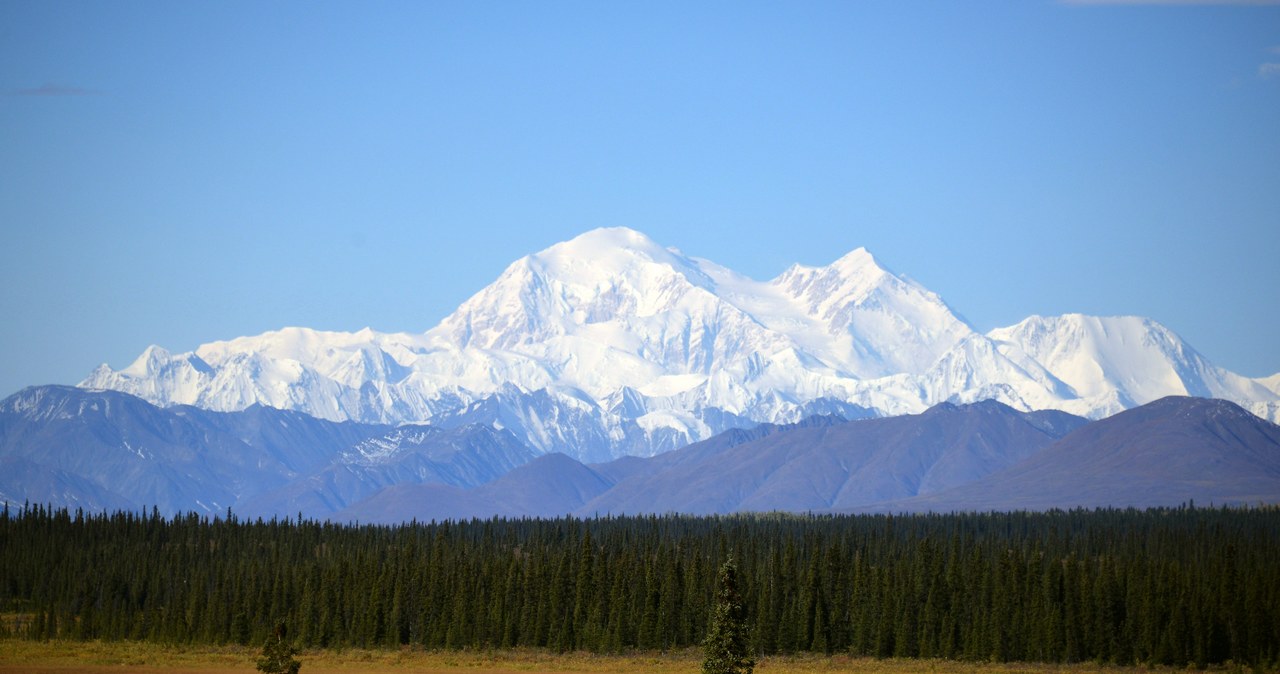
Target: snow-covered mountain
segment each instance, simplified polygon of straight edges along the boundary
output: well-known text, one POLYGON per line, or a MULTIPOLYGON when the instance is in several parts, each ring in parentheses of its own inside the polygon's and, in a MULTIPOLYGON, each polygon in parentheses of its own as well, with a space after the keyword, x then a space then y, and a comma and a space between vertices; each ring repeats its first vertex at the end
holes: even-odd
POLYGON ((1026 355, 1068 387, 1067 394, 1054 408, 1094 418, 1108 416, 1170 395, 1225 399, 1237 402, 1259 416, 1277 421, 1277 393, 1270 384, 1280 377, 1255 380, 1218 368, 1166 327, 1150 319, 1138 317, 1097 317, 1072 314, 1055 317, 1033 316, 1016 325, 987 333, 1002 353, 1026 355))
POLYGON ((306 412, 325 419, 384 423, 429 422, 444 425, 479 422, 509 429, 539 452, 562 451, 586 461, 663 452, 727 429, 763 422, 790 423, 817 412, 849 417, 917 413, 936 403, 994 399, 1020 409, 1060 409, 1096 419, 1167 395, 1200 395, 1230 399, 1269 419, 1280 418, 1276 378, 1253 380, 1216 368, 1163 326, 1144 318, 1038 317, 984 335, 977 332, 928 289, 885 268, 861 248, 822 268, 794 266, 769 282, 755 281, 707 260, 685 256, 631 229, 598 229, 519 260, 435 327, 422 334, 340 333, 293 328, 201 346, 191 353, 173 354, 153 346, 122 371, 100 365, 80 386, 125 391, 160 405, 188 404, 226 412, 258 404, 306 412))

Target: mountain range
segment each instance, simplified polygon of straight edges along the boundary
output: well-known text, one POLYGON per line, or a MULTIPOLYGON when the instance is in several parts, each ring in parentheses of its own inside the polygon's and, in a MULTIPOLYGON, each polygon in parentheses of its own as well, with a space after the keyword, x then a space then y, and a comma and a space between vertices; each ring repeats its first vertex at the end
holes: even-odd
POLYGON ((823 267, 793 266, 771 281, 755 281, 705 259, 689 257, 630 229, 600 229, 523 258, 426 333, 322 332, 299 327, 209 344, 177 355, 154 345, 121 371, 102 365, 76 387, 38 385, 0 401, 0 500, 102 510, 157 508, 167 513, 232 509, 243 516, 304 516, 341 521, 383 522, 471 517, 760 511, 887 512, 1220 503, 1280 503, 1280 375, 1253 380, 1216 367, 1166 327, 1142 317, 1036 316, 980 334, 936 295, 858 249, 823 267))
POLYGON ((1015 325, 980 334, 935 294, 907 277, 891 272, 861 248, 824 267, 793 266, 771 281, 756 281, 709 261, 665 248, 635 230, 616 228, 592 231, 513 262, 498 278, 425 333, 323 332, 298 327, 208 344, 177 355, 154 345, 123 370, 101 365, 79 384, 86 389, 124 391, 161 407, 184 406, 228 413, 260 406, 300 412, 329 421, 380 425, 427 424, 444 430, 482 426, 506 431, 536 454, 563 453, 581 462, 598 463, 625 456, 657 456, 734 428, 795 423, 818 414, 850 419, 918 414, 936 405, 994 400, 1019 411, 1054 410, 1097 420, 1173 394, 1233 400, 1261 418, 1280 421, 1280 375, 1254 380, 1216 367, 1166 327, 1142 317, 1033 316, 1015 325))
POLYGON ((491 483, 468 490, 432 485, 402 485, 337 513, 337 519, 371 522, 486 517, 495 513, 510 517, 663 513, 712 514, 771 511, 831 513, 1002 511, 1065 508, 1176 506, 1196 501, 1201 505, 1254 505, 1280 502, 1280 428, 1227 401, 1171 396, 1096 422, 1056 411, 1024 413, 992 400, 957 406, 945 402, 918 415, 855 421, 819 417, 800 424, 729 432, 676 451, 650 458, 625 457, 605 464, 584 465, 560 453, 542 456, 491 483))
POLYGON ((467 487, 489 482, 537 455, 508 432, 479 424, 448 429, 413 425, 393 426, 321 420, 299 412, 256 405, 230 414, 186 406, 160 408, 129 394, 55 386, 27 388, 0 402, 0 501, 41 503, 90 511, 157 509, 169 514, 189 511, 213 513, 232 507, 244 515, 308 514, 321 517, 369 496, 390 485, 406 482, 438 482, 467 487))
POLYGON ((917 414, 849 421, 834 415, 810 417, 798 423, 728 430, 701 442, 650 457, 624 457, 590 465, 558 452, 540 454, 507 430, 478 423, 451 428, 335 422, 257 405, 238 412, 215 412, 188 406, 160 407, 120 392, 50 386, 29 388, 0 402, 0 501, 38 503, 89 511, 158 509, 167 514, 191 511, 217 514, 229 508, 242 517, 294 517, 385 523, 469 518, 662 513, 714 514, 744 511, 875 512, 1041 509, 1074 507, 1276 503, 1280 501, 1280 427, 1224 400, 1170 396, 1095 422, 1059 411, 1023 412, 993 400, 959 405, 944 402, 917 414))

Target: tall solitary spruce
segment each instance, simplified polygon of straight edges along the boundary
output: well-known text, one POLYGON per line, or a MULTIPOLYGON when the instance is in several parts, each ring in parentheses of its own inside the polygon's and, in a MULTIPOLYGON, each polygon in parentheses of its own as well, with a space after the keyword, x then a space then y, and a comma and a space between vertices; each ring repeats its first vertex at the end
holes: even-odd
POLYGON ((267 638, 260 657, 257 663, 257 669, 266 674, 298 674, 301 663, 293 657, 300 651, 289 642, 285 640, 286 630, 284 623, 279 623, 275 629, 273 634, 267 638))
POLYGON ((703 647, 704 651, 703 674, 752 674, 755 662, 749 653, 746 612, 737 587, 737 569, 731 558, 721 566, 719 574, 717 600, 703 647))

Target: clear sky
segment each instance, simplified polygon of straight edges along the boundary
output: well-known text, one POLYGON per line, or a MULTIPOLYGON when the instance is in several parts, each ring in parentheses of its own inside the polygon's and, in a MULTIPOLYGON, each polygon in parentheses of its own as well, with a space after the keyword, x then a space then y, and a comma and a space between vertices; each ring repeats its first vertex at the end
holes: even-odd
POLYGON ((1041 313, 1144 314, 1169 326, 1215 363, 1252 377, 1280 372, 1280 5, 1252 3, 900 2, 164 2, 4 1, 0 12, 0 397, 32 384, 76 383, 101 361, 122 368, 152 342, 180 352, 204 343, 293 325, 334 330, 424 331, 518 258, 597 226, 627 226, 761 280, 796 262, 820 266, 862 245, 888 267, 922 282, 983 331, 1041 313))

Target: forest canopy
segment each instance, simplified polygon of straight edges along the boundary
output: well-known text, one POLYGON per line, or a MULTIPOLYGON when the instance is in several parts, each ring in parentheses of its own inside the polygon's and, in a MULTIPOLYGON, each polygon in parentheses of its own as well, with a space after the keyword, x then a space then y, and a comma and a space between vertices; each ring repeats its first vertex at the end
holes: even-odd
POLYGON ((1276 664, 1280 654, 1280 508, 1194 508, 996 514, 820 516, 779 514, 488 520, 377 526, 288 519, 243 521, 228 511, 224 516, 73 512, 28 505, 0 516, 0 634, 11 638, 137 640, 179 644, 261 644, 281 622, 299 647, 394 647, 461 648, 522 647, 603 652, 683 648, 702 644, 716 600, 717 569, 733 558, 753 654, 765 655, 798 651, 1005 661, 1145 663, 1200 666, 1224 662, 1276 664))

